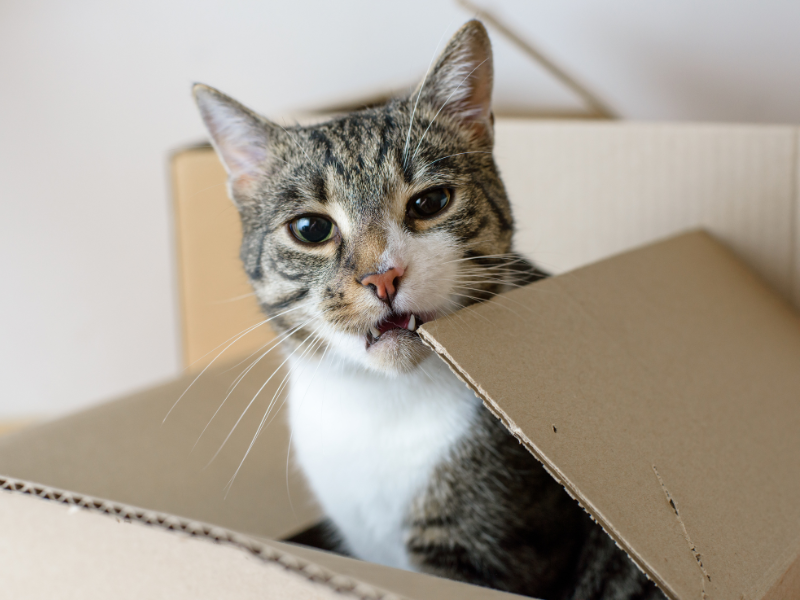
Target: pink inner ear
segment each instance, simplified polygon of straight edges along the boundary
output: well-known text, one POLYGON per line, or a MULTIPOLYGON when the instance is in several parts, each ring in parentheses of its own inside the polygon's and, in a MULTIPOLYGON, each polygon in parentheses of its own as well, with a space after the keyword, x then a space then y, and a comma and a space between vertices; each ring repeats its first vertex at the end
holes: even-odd
POLYGON ((457 91, 451 92, 453 96, 443 110, 455 116, 478 138, 482 137, 491 136, 493 121, 491 109, 492 74, 490 66, 485 63, 473 68, 473 72, 459 83, 460 87, 457 91))
POLYGON ((225 141, 227 148, 220 148, 232 179, 242 180, 242 182, 253 180, 257 178, 261 171, 261 167, 267 158, 267 153, 257 142, 246 137, 236 138, 225 141))
POLYGON ((219 152, 228 170, 231 189, 236 195, 249 195, 253 193, 261 177, 261 169, 266 157, 266 151, 261 147, 253 145, 249 146, 243 140, 228 140, 225 148, 217 141, 219 152), (236 143, 243 144, 237 147, 236 143))
POLYGON ((236 196, 251 196, 256 190, 258 179, 257 177, 249 175, 230 176, 230 183, 231 189, 236 196))
POLYGON ((217 91, 203 86, 195 86, 195 97, 208 130, 211 135, 214 146, 228 173, 232 190, 241 194, 251 192, 258 181, 267 156, 268 132, 259 117, 232 99, 217 91))

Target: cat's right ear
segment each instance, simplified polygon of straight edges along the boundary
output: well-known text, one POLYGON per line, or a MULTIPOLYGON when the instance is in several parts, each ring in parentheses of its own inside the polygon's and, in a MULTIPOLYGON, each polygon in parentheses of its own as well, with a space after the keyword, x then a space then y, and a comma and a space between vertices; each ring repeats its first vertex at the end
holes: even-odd
POLYGON ((463 25, 453 36, 439 57, 434 67, 416 90, 417 96, 430 102, 436 111, 449 115, 454 118, 477 138, 491 142, 493 134, 493 118, 491 108, 491 97, 493 82, 493 71, 491 43, 486 29, 480 21, 472 20, 463 25))
POLYGON ((211 87, 201 84, 194 84, 192 92, 207 129, 211 137, 212 143, 228 174, 231 194, 235 202, 242 202, 252 197, 263 174, 268 155, 270 126, 265 119, 226 95, 211 87))

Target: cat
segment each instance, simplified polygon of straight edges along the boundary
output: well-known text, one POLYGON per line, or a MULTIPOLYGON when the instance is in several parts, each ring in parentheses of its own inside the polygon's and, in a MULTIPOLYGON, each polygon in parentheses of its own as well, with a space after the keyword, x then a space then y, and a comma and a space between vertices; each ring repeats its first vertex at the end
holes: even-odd
POLYGON ((347 553, 366 560, 550 600, 653 600, 665 597, 527 451, 421 341, 415 329, 426 322, 546 275, 511 249, 514 224, 507 195, 493 159, 492 56, 488 33, 479 21, 469 21, 453 36, 422 83, 411 94, 316 125, 285 128, 264 118, 211 87, 195 84, 194 96, 214 146, 227 171, 229 194, 240 212, 243 231, 241 259, 260 303, 282 341, 290 370, 289 413, 294 455, 347 553))

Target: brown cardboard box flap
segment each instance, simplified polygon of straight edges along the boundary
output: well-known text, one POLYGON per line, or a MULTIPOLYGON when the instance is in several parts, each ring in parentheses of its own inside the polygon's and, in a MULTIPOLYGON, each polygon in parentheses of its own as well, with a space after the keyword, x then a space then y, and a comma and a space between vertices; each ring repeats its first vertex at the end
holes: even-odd
POLYGON ((289 433, 281 410, 262 431, 245 461, 241 462, 285 372, 279 368, 283 359, 277 350, 265 356, 226 398, 236 377, 249 363, 224 363, 225 354, 198 378, 196 372, 156 387, 72 415, 0 438, 0 473, 30 481, 213 524, 244 533, 277 539, 301 530, 318 519, 319 513, 301 475, 291 468, 288 459, 289 433), (278 375, 258 394, 261 384, 277 369, 278 375), (234 432, 223 447, 223 442, 230 432, 234 432), (233 429, 241 415, 243 420, 233 429))
POLYGON ((0 476, 0 562, 3 566, 3 592, 11 598, 78 598, 82 600, 142 598, 240 598, 332 600, 343 596, 363 600, 401 600, 405 598, 423 600, 510 600, 518 596, 491 591, 426 575, 404 572, 270 540, 258 539, 199 522, 0 476))
POLYGON ((627 253, 566 274, 528 286, 450 317, 426 324, 420 334, 661 588, 675 599, 800 598, 797 575, 800 546, 800 343, 800 322, 790 306, 709 235, 698 231, 627 253))
POLYGON ((357 592, 351 596, 361 598, 381 598, 380 592, 347 580, 334 581, 334 575, 269 546, 223 530, 162 515, 0 477, 0 562, 3 566, 3 596, 10 598, 140 599, 145 598, 239 599, 262 598, 276 599, 293 598, 328 600, 339 598, 335 586, 357 592))

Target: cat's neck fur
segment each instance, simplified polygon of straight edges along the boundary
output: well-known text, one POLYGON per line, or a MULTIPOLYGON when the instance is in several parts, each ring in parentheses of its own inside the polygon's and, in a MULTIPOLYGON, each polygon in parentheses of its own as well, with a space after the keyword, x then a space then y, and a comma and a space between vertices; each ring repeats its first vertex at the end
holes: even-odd
POLYGON ((293 443, 293 456, 300 465, 324 511, 333 520, 352 554, 395 567, 411 569, 402 534, 410 503, 427 485, 434 469, 474 422, 480 402, 472 392, 454 376, 443 361, 433 354, 411 373, 390 378, 355 366, 311 358, 292 358, 289 409, 293 443))

